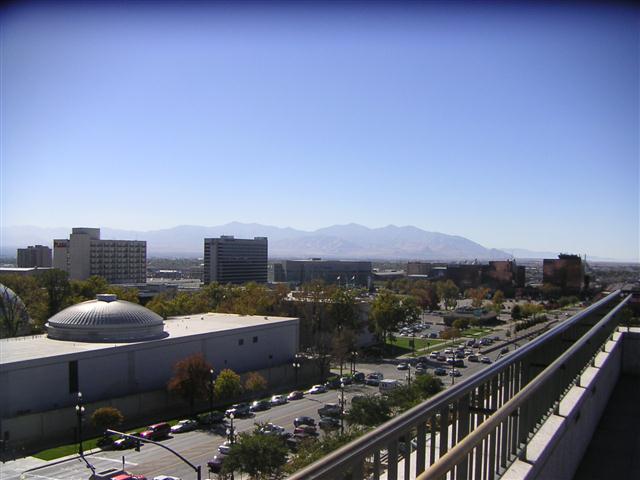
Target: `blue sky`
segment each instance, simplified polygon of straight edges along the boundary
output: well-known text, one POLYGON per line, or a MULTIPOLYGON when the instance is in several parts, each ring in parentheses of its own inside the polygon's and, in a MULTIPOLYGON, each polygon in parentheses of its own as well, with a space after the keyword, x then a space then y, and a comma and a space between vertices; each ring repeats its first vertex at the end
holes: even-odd
POLYGON ((252 222, 307 229, 354 221, 371 227, 397 224, 462 235, 489 247, 515 247, 630 259, 639 258, 639 79, 638 10, 617 7, 503 6, 499 8, 472 4, 352 3, 347 6, 322 3, 268 5, 219 3, 214 6, 161 4, 68 6, 25 3, 2 11, 1 92, 1 225, 94 226, 147 230, 183 224, 216 225, 231 221, 252 222))

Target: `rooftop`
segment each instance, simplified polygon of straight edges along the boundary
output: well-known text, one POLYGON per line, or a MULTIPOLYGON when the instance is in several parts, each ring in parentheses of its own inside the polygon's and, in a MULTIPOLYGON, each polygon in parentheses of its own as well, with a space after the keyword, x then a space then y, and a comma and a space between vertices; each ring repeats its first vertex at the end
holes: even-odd
POLYGON ((53 340, 44 335, 18 337, 0 340, 0 365, 16 362, 41 359, 54 356, 65 355, 83 352, 96 351, 117 347, 124 347, 145 343, 171 342, 176 339, 208 333, 229 331, 253 327, 270 325, 297 320, 296 318, 286 317, 245 316, 233 314, 213 313, 204 313, 204 314, 176 317, 171 317, 165 320, 165 331, 169 335, 161 339, 139 342, 115 343, 97 343, 53 340))

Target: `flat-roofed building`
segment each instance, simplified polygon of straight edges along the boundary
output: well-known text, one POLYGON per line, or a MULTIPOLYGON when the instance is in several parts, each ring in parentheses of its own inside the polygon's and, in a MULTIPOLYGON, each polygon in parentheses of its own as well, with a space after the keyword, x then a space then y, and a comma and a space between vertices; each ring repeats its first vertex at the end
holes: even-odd
POLYGON ((559 288, 565 293, 577 293, 581 291, 588 282, 588 277, 585 277, 584 266, 580 255, 560 254, 557 259, 543 259, 543 284, 548 284, 559 288))
POLYGON ((69 239, 54 239, 54 253, 53 266, 68 273, 70 279, 79 280, 85 280, 91 276, 96 275, 103 277, 110 283, 114 284, 131 283, 146 283, 146 241, 132 240, 118 240, 100 239, 100 228, 73 228, 69 239))
POLYGON ((17 249, 17 266, 20 268, 47 267, 52 267, 52 250, 48 246, 38 245, 17 249))
POLYGON ((237 239, 232 236, 222 236, 218 238, 204 238, 204 284, 215 282, 226 284, 241 284, 249 282, 267 283, 268 277, 268 241, 266 237, 256 237, 252 239, 237 239))
POLYGON ((303 260, 286 260, 282 263, 286 280, 287 282, 295 284, 301 284, 310 282, 316 280, 321 280, 329 284, 335 284, 351 286, 369 286, 372 279, 372 263, 368 261, 324 260, 317 258, 303 260))

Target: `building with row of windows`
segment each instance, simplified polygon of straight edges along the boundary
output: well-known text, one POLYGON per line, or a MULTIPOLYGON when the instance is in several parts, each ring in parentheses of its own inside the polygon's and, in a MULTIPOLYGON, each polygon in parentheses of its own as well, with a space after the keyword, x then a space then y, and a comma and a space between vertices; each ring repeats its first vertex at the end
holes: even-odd
POLYGON ((17 249, 17 264, 18 268, 50 267, 52 266, 52 250, 48 246, 40 245, 35 245, 17 249))
POLYGON ((252 239, 237 239, 232 236, 222 236, 218 238, 204 238, 204 284, 216 282, 223 284, 242 284, 248 282, 267 283, 268 241, 266 237, 256 237, 252 239))
POLYGON ((516 265, 515 260, 502 260, 498 261, 490 261, 486 264, 473 263, 469 264, 456 264, 421 262, 408 262, 406 267, 407 277, 421 277, 431 280, 452 280, 460 289, 475 288, 483 285, 493 288, 508 289, 525 287, 525 267, 516 265))
POLYGON ((146 283, 146 241, 130 240, 104 240, 100 238, 100 228, 73 228, 69 239, 54 239, 54 249, 53 266, 68 273, 70 279, 79 280, 84 280, 94 275, 103 277, 111 284, 134 283, 146 283))
POLYGON ((319 280, 329 284, 334 284, 353 287, 357 286, 364 287, 370 287, 372 279, 372 263, 368 261, 323 260, 319 257, 305 260, 287 260, 271 263, 269 267, 269 282, 285 282, 297 285, 319 280))

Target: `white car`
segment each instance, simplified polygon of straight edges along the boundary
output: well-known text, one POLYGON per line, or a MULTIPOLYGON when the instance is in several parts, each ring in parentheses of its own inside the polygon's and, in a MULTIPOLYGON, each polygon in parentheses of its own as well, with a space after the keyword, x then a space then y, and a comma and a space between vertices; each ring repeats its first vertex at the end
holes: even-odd
POLYGON ((228 440, 218 447, 218 449, 219 453, 225 455, 229 454, 232 445, 230 441, 228 440))
POLYGON ((272 396, 271 401, 270 401, 272 405, 279 405, 286 404, 287 402, 287 397, 284 395, 276 395, 272 396))
POLYGON ((198 424, 195 420, 188 419, 184 420, 181 420, 175 425, 171 427, 171 433, 182 433, 194 430, 197 428, 198 424))
POLYGON ((326 393, 327 391, 327 389, 322 385, 315 385, 307 392, 310 394, 315 394, 326 393))

